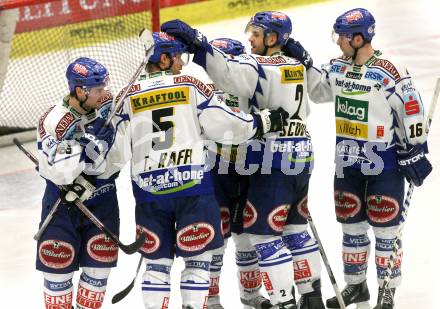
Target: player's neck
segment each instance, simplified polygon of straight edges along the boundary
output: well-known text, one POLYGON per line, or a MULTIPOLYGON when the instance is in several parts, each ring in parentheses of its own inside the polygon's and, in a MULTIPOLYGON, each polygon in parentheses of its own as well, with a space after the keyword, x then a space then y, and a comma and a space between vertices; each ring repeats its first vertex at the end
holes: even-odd
POLYGON ((280 45, 279 47, 278 45, 274 47, 269 47, 266 52, 266 56, 271 56, 277 53, 280 53, 281 51, 280 45))
POLYGON ((353 62, 357 65, 362 65, 366 63, 373 55, 375 51, 374 50, 371 45, 372 44, 368 44, 358 50, 356 57, 353 62))
POLYGON ((69 99, 68 104, 69 102, 69 106, 79 113, 83 115, 84 115, 90 112, 84 109, 80 106, 80 102, 74 97, 70 96, 69 99))

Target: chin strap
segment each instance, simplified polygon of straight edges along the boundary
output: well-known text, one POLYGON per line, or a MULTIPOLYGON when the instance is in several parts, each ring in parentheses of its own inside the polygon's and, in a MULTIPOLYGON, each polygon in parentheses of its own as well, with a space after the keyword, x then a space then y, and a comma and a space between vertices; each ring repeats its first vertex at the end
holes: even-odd
POLYGON ((76 93, 75 92, 75 97, 78 101, 79 102, 79 106, 84 110, 88 112, 88 111, 92 110, 88 108, 84 105, 87 100, 89 95, 89 91, 88 89, 84 89, 85 91, 85 100, 80 100, 76 93))

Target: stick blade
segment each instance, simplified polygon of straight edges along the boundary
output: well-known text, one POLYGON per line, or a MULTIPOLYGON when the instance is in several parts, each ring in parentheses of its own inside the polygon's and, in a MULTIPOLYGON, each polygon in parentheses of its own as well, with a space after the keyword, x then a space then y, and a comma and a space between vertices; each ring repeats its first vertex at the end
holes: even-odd
POLYGON ((120 301, 128 295, 133 288, 135 283, 135 279, 133 279, 133 280, 125 289, 118 293, 114 295, 111 302, 114 304, 120 301))
POLYGON ((143 232, 136 240, 136 241, 129 245, 124 245, 120 243, 118 244, 122 251, 129 255, 132 254, 136 253, 142 247, 145 242, 146 238, 146 236, 143 232))
POLYGON ((139 37, 145 49, 146 57, 148 60, 154 51, 154 40, 152 34, 152 32, 145 28, 143 29, 142 29, 139 35, 139 37))

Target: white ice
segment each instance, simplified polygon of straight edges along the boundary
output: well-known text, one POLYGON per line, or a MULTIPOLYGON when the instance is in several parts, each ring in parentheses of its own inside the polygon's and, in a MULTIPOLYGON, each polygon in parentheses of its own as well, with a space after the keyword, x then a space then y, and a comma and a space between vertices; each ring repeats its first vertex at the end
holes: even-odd
MULTIPOLYGON (((374 47, 406 64, 422 94, 426 111, 429 108, 436 78, 440 76, 440 2, 436 0, 391 0, 349 1, 345 0, 307 6, 285 10, 293 21, 293 35, 309 50, 317 66, 340 54, 338 47, 331 42, 331 29, 336 16, 353 7, 364 7, 370 10, 377 20, 377 34, 374 40, 374 47)), ((0 308, 43 308, 42 275, 34 269, 36 244, 32 237, 38 226, 43 183, 27 160, 16 148, 12 147, 0 149, 0 308)), ((434 118, 429 137, 430 153, 429 157, 434 167, 433 172, 422 187, 415 190, 409 211, 409 215, 404 231, 403 282, 397 291, 396 309, 440 309, 438 280, 440 276, 437 239, 440 216, 440 205, 436 202, 440 181, 440 118, 434 118)), ((339 224, 335 220, 332 198, 334 135, 333 105, 329 104, 316 106, 312 104, 309 125, 316 153, 316 162, 310 185, 309 207, 340 288, 344 287, 341 258, 341 232, 339 224)), ((127 256, 120 252, 119 266, 111 272, 104 308, 143 308, 140 290, 140 278, 131 294, 117 305, 110 305, 110 298, 132 281, 139 255, 127 256)), ((131 194, 128 173, 126 168, 118 180, 119 200, 121 211, 121 240, 127 244, 134 240, 134 201, 131 194)), ((221 295, 225 308, 240 308, 232 242, 227 251, 221 282, 221 295)), ((243 30, 249 18, 239 18, 198 27, 211 39, 217 37, 231 37, 245 41, 243 30)), ((183 263, 179 260, 173 269, 171 309, 180 308, 179 275, 183 263)), ((372 300, 376 299, 377 287, 375 276, 374 258, 370 256, 370 268, 368 272, 368 280, 372 300)), ((324 299, 334 295, 327 273, 323 268, 322 280, 324 299)), ((34 143, 25 145, 35 152, 34 143)))

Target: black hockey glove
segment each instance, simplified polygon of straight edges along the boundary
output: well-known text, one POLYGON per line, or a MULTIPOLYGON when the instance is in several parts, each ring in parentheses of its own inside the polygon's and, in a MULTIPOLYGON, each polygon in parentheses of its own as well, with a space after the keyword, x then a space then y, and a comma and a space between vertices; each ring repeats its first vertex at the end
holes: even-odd
POLYGON ((276 110, 271 110, 265 109, 258 112, 254 114, 254 118, 256 122, 257 126, 257 131, 254 138, 260 138, 266 133, 272 132, 281 131, 286 124, 287 126, 287 121, 290 115, 281 107, 276 110))
POLYGON ((84 174, 86 173, 81 173, 74 181, 72 184, 65 186, 69 189, 61 192, 61 197, 62 201, 66 203, 74 203, 77 198, 82 202, 86 200, 92 195, 96 188, 96 182, 94 177, 84 174))
POLYGON ((201 47, 209 45, 205 36, 200 32, 179 19, 175 19, 166 22, 161 25, 161 31, 166 33, 175 37, 184 43, 188 46, 188 53, 194 53, 201 47))
POLYGON ((412 182, 416 186, 421 186, 425 178, 430 174, 432 170, 432 166, 428 159, 426 158, 423 145, 418 144, 407 150, 401 149, 397 150, 398 160, 398 170, 404 175, 408 182, 412 182))
POLYGON ((97 157, 108 152, 113 144, 115 135, 115 131, 112 125, 104 126, 105 122, 104 118, 98 118, 85 127, 85 132, 79 139, 79 143, 84 146, 85 156, 86 162, 90 163, 95 161, 97 157))
POLYGON ((306 70, 313 66, 313 60, 310 55, 299 42, 294 40, 293 38, 289 38, 286 43, 282 48, 282 50, 286 56, 291 57, 296 59, 300 62, 305 66, 306 70))

